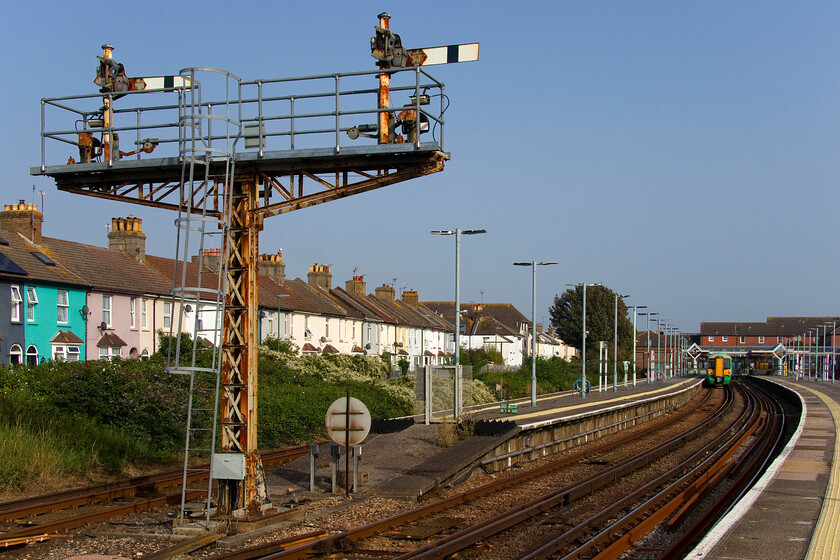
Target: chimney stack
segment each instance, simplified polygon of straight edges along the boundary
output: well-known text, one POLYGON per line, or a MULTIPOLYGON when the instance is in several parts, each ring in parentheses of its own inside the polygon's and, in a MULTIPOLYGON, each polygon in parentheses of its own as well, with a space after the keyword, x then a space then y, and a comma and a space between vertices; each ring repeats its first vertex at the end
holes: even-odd
POLYGON ((330 269, 330 265, 321 265, 317 263, 309 267, 308 280, 308 285, 315 287, 321 287, 327 290, 331 289, 331 281, 332 275, 330 269))
POLYGON ((12 233, 20 233, 35 244, 40 244, 42 239, 42 226, 43 216, 35 204, 27 204, 22 200, 17 204, 4 205, 4 211, 0 213, 0 231, 12 233))
POLYGON ((375 288, 375 297, 381 300, 393 302, 395 298, 395 290, 393 287, 386 284, 383 284, 382 286, 375 288))
POLYGON ((130 216, 126 218, 112 218, 112 225, 111 230, 108 235, 109 248, 118 250, 139 261, 143 262, 145 259, 145 243, 146 237, 142 230, 142 219, 130 216))
POLYGON ((285 278, 285 265, 282 259, 282 249, 275 254, 261 254, 259 260, 259 274, 270 278, 280 285, 284 284, 285 278))
POLYGON ((192 264, 198 265, 200 260, 203 267, 215 272, 219 270, 221 258, 221 248, 212 248, 210 249, 204 249, 202 253, 202 258, 200 259, 198 254, 191 257, 192 264))
POLYGON ((354 275, 351 280, 345 282, 345 288, 347 292, 358 295, 362 296, 366 296, 366 283, 364 280, 364 275, 354 275))
POLYGON ((419 305, 419 296, 417 291, 413 290, 405 290, 402 295, 402 300, 405 304, 410 306, 415 307, 419 305))

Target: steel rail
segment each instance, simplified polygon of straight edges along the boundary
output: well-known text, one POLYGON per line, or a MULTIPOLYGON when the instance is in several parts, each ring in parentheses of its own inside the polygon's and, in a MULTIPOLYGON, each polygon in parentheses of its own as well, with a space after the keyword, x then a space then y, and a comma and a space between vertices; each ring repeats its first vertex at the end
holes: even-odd
MULTIPOLYGON (((682 475, 674 482, 618 520, 602 530, 595 537, 562 558, 566 559, 579 558, 602 549, 595 557, 600 560, 615 559, 629 549, 632 544, 645 535, 694 496, 704 487, 707 477, 715 477, 731 460, 734 455, 746 441, 766 425, 764 412, 752 395, 745 394, 749 407, 746 414, 741 417, 746 420, 721 447, 707 446, 706 452, 715 449, 698 465, 689 469, 685 468, 700 454, 680 464, 675 471, 682 475)), ((614 516, 618 508, 612 506, 603 512, 610 516, 614 516)), ((540 555, 533 558, 544 558, 548 555, 540 555)))
POLYGON ((696 521, 682 531, 679 538, 660 556, 660 560, 669 560, 681 558, 712 524, 725 515, 743 496, 753 485, 783 444, 786 421, 783 408, 778 400, 762 393, 762 399, 766 401, 770 415, 769 437, 756 438, 748 451, 744 453, 744 457, 753 457, 751 461, 740 460, 741 473, 723 495, 718 498, 696 521))
MULTIPOLYGON (((175 494, 145 500, 131 504, 119 506, 105 510, 78 515, 59 520, 14 530, 2 534, 0 541, 0 548, 6 540, 11 540, 23 537, 45 536, 62 531, 98 522, 118 516, 148 511, 162 506, 179 504, 181 500, 181 494, 175 494)), ((205 490, 188 491, 188 499, 193 499, 206 494, 205 490)))
MULTIPOLYGON (((0 503, 0 521, 15 519, 110 500, 131 496, 143 491, 155 491, 178 485, 183 481, 183 468, 151 475, 147 475, 110 483, 106 483, 86 488, 79 488, 0 503)), ((306 455, 309 451, 308 446, 300 446, 294 448, 264 452, 261 457, 264 464, 274 464, 295 459, 306 455)), ((206 479, 209 474, 209 465, 205 464, 195 467, 196 471, 188 477, 188 482, 206 479)))
MULTIPOLYGON (((585 497, 611 484, 620 478, 647 466, 663 456, 681 446, 688 440, 698 436, 712 424, 718 421, 733 402, 732 395, 728 391, 727 398, 718 410, 703 422, 636 457, 628 459, 609 469, 594 475, 583 481, 537 498, 530 502, 509 510, 481 523, 463 530, 409 553, 396 557, 400 560, 427 558, 439 558, 456 553, 512 527, 532 520, 539 515, 551 509, 585 497)), ((551 554, 567 542, 577 539, 602 517, 597 515, 567 532, 544 548, 551 554)), ((646 494, 654 484, 661 485, 664 480, 669 480, 680 470, 678 466, 620 501, 624 504, 629 503, 646 494)), ((543 558, 548 555, 537 554, 533 558, 543 558)))
MULTIPOLYGON (((602 444, 588 450, 575 452, 567 457, 559 459, 535 469, 492 482, 481 487, 424 505, 341 533, 335 534, 307 545, 269 555, 253 555, 249 559, 307 558, 320 554, 352 549, 357 542, 381 532, 416 520, 524 482, 580 461, 582 458, 607 452, 637 438, 636 433, 619 438, 615 441, 602 444)), ((649 435, 659 430, 665 429, 670 422, 677 421, 706 406, 712 393, 708 391, 702 401, 694 406, 686 407, 673 415, 668 422, 661 422, 645 435, 649 435)), ((711 416, 718 417, 724 413, 725 402, 711 416)), ((228 559, 234 556, 220 555, 213 559, 228 559)))
MULTIPOLYGON (((679 482, 673 485, 604 530, 585 544, 563 558, 577 558, 582 555, 593 556, 593 549, 604 546, 605 542, 614 541, 594 557, 603 560, 609 558, 617 558, 630 547, 632 543, 646 534, 675 510, 708 488, 708 478, 719 476, 718 472, 727 471, 736 463, 730 459, 743 442, 755 434, 754 442, 769 439, 764 436, 781 425, 782 419, 775 409, 769 415, 771 421, 767 422, 768 414, 766 400, 750 391, 745 397, 751 409, 749 422, 740 429, 723 448, 716 450, 713 457, 703 462, 701 468, 709 467, 704 473, 698 468, 693 481, 689 478, 690 474, 681 478, 679 482), (617 540, 612 535, 623 532, 625 533, 617 540), (759 399, 766 403, 759 406, 759 399)), ((560 546, 561 536, 525 558, 543 558, 556 551, 560 546)), ((755 475, 755 468, 750 467, 742 474, 745 480, 755 475)), ((607 516, 614 515, 615 508, 610 508, 607 516)), ((733 489, 730 493, 730 500, 737 491, 733 489)), ((762 463, 764 459, 760 457, 755 463, 762 463)), ((746 453, 752 453, 755 443, 746 453)), ((720 504, 716 504, 712 509, 718 508, 720 513, 720 504)), ((736 462, 740 465, 743 461, 743 457, 736 462)), ((762 442, 756 447, 766 447, 762 442)), ((703 525, 702 519, 697 525, 703 525)), ((777 442, 773 437, 770 442, 777 442)))

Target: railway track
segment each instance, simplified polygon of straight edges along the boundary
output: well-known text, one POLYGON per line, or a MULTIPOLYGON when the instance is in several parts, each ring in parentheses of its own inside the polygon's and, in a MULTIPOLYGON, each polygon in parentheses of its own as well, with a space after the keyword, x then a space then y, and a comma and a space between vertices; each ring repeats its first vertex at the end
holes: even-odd
POLYGON ((495 503, 494 508, 524 520, 540 515, 550 507, 528 500, 509 511, 498 505, 508 501, 514 496, 521 498, 536 491, 525 486, 531 481, 564 473, 583 461, 585 466, 576 468, 585 472, 609 472, 600 478, 588 477, 580 484, 550 492, 546 500, 565 505, 584 498, 596 490, 610 485, 620 476, 619 471, 631 469, 625 462, 616 472, 605 468, 599 461, 592 462, 592 457, 607 457, 622 454, 621 447, 643 440, 663 440, 662 432, 675 422, 689 422, 693 427, 678 437, 658 446, 657 450, 634 462, 640 464, 654 461, 657 454, 666 454, 668 449, 681 447, 685 441, 701 436, 706 425, 694 421, 697 416, 705 417, 708 423, 716 423, 727 411, 732 402, 720 398, 718 403, 712 402, 724 392, 708 391, 701 402, 674 412, 667 422, 657 422, 580 451, 574 451, 526 472, 517 473, 470 490, 447 497, 366 525, 335 534, 295 548, 268 551, 272 543, 255 547, 247 551, 214 555, 213 560, 248 560, 260 558, 301 558, 324 557, 340 552, 352 552, 354 558, 373 557, 407 557, 441 557, 463 549, 466 541, 482 542, 496 529, 503 530, 497 522, 511 526, 517 525, 509 519, 503 521, 497 516, 475 524, 452 535, 421 548, 416 539, 399 541, 409 533, 423 535, 440 527, 460 515, 468 518, 469 514, 459 513, 459 509, 487 500, 495 503), (392 550, 402 548, 397 554, 392 550))
MULTIPOLYGON (((156 474, 83 488, 69 490, 0 503, 0 521, 35 520, 39 515, 50 512, 59 512, 84 506, 134 497, 139 495, 156 493, 173 488, 180 488, 183 478, 183 469, 177 469, 156 474)), ((94 511, 87 511, 0 533, 0 548, 45 539, 54 534, 127 514, 147 511, 168 505, 180 504, 181 496, 179 492, 137 500, 94 511)), ((280 464, 305 455, 309 452, 307 445, 288 449, 264 452, 261 456, 264 465, 280 464)), ((205 464, 192 469, 187 483, 205 479, 209 476, 209 465, 205 464)), ((187 493, 187 500, 203 496, 203 492, 187 493)))
MULTIPOLYGON (((321 525, 316 522, 286 533, 283 538, 210 557, 214 560, 247 560, 267 558, 439 558, 456 555, 460 558, 614 558, 632 546, 633 557, 678 558, 716 517, 712 515, 689 515, 695 509, 720 510, 750 484, 773 446, 783 418, 778 406, 747 388, 737 393, 718 390, 704 392, 702 399, 671 413, 666 421, 658 420, 549 460, 543 459, 535 466, 507 472, 492 482, 431 501, 421 506, 343 531, 336 529, 344 513, 321 525), (720 480, 738 479, 715 501, 707 497, 720 480), (639 543, 654 524, 665 536, 639 543)), ((121 489, 112 484, 86 490, 97 495, 93 503, 123 492, 128 496, 180 483, 181 471, 175 473, 176 483, 144 477, 134 480, 141 490, 121 489)), ((98 520, 90 516, 62 529, 43 525, 26 529, 33 541, 48 531, 63 531, 98 520)), ((64 497, 68 503, 89 498, 71 492, 64 497)), ((12 509, 9 504, 0 504, 0 516, 12 509)), ((269 463, 295 458, 290 457, 263 460, 269 463)), ((110 517, 124 513, 109 507, 110 517)), ((303 455, 309 448, 286 451, 303 455)), ((198 556, 206 558, 212 551, 205 550, 198 556)))
POLYGON ((665 545, 661 536, 656 543, 633 550, 635 558, 647 548, 652 558, 678 558, 730 503, 748 487, 776 446, 784 425, 781 407, 756 390, 746 387, 737 391, 709 391, 705 400, 693 409, 673 414, 668 426, 687 421, 692 426, 666 438, 667 425, 660 425, 655 433, 633 433, 520 474, 496 481, 371 523, 295 546, 270 543, 235 552, 215 555, 212 560, 248 560, 274 558, 320 558, 343 552, 351 558, 440 558, 456 555, 460 558, 617 558, 657 526, 669 536, 665 545), (535 496, 530 481, 575 468, 585 473, 580 461, 605 463, 575 483, 556 486, 535 496), (724 479, 734 481, 724 493, 703 508, 709 513, 690 515, 724 479), (660 441, 619 461, 626 446, 636 444, 643 438, 660 441), (498 506, 510 500, 512 494, 533 496, 510 507, 498 506), (615 490, 622 480, 635 478, 630 489, 615 490), (466 512, 467 507, 477 508, 485 514, 466 512), (710 400, 725 395, 713 408, 710 400), (695 422, 698 414, 706 418, 695 422), (491 505, 479 505, 487 499, 491 505), (743 404, 738 412, 735 403, 743 404))

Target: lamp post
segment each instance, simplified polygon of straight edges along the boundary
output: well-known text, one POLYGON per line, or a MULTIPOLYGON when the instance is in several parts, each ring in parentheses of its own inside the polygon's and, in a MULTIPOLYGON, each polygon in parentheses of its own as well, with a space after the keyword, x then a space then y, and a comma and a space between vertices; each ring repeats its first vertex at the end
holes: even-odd
POLYGON ((586 351, 586 341, 587 337, 586 324, 586 290, 587 286, 601 286, 601 283, 593 283, 591 284, 581 283, 575 284, 565 284, 568 286, 582 286, 583 291, 582 302, 583 300, 582 319, 582 349, 581 347, 582 360, 581 367, 582 365, 581 386, 581 398, 585 398, 586 394, 586 361, 585 357, 586 351))
POLYGON ((529 263, 525 262, 516 262, 512 264, 515 266, 531 266, 532 270, 532 365, 531 388, 531 406, 536 407, 536 371, 537 349, 536 314, 536 267, 541 266, 559 264, 554 261, 533 261, 529 263))
MULTIPOLYGON (((614 368, 613 391, 617 393, 617 374, 618 352, 617 324, 618 308, 618 300, 630 297, 630 295, 625 295, 615 294, 614 335, 614 355, 613 359, 614 363, 614 368)), ((625 386, 626 384, 626 373, 625 375, 625 386)))
POLYGON ((823 331, 822 342, 822 350, 820 353, 822 357, 822 363, 820 367, 821 375, 823 383, 828 380, 828 360, 827 337, 827 333, 829 325, 825 323, 822 327, 823 331))
POLYGON ((671 327, 671 353, 670 357, 671 369, 671 373, 670 377, 672 378, 678 375, 679 365, 679 350, 678 344, 679 342, 678 337, 679 329, 676 327, 671 327))
POLYGON ((651 353, 650 330, 650 320, 652 316, 657 316, 660 314, 657 312, 649 312, 644 314, 647 315, 647 370, 648 368, 647 377, 647 382, 650 383, 652 358, 651 353))
POLYGON ((636 355, 637 333, 637 309, 647 309, 647 306, 638 305, 634 305, 633 308, 633 367, 632 371, 633 373, 633 387, 636 387, 636 355))
POLYGON ((831 380, 832 386, 834 383, 834 371, 837 367, 837 346, 836 342, 837 336, 836 332, 837 328, 837 321, 831 321, 831 358, 830 362, 831 372, 831 380))
POLYGON ((455 334, 454 338, 455 342, 455 375, 454 386, 455 400, 453 413, 456 418, 460 416, 461 409, 460 370, 460 255, 461 235, 474 235, 487 233, 485 229, 467 230, 462 230, 457 228, 454 230, 436 230, 429 232, 434 235, 454 235, 456 241, 455 264, 455 334))
MULTIPOLYGON (((658 362, 662 359, 661 346, 661 332, 663 323, 667 328, 667 319, 662 319, 658 317, 655 320, 657 324, 657 351, 655 357, 654 363, 657 369, 658 367, 658 362)), ((654 381, 657 378, 658 370, 654 372, 654 381)))

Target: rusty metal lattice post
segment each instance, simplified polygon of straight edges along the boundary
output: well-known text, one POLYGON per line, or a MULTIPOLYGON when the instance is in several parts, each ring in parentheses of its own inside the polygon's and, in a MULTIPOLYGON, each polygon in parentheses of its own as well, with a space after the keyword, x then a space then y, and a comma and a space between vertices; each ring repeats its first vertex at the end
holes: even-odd
POLYGON ((257 513, 261 505, 267 501, 263 468, 257 450, 257 371, 258 353, 257 328, 258 312, 257 285, 258 239, 262 226, 262 217, 253 211, 257 203, 257 179, 253 177, 236 177, 231 188, 231 206, 228 231, 225 242, 226 274, 226 287, 222 357, 222 452, 243 453, 245 458, 245 483, 238 481, 220 481, 219 496, 219 508, 224 514, 243 507, 247 514, 257 513))
MULTIPOLYGON (((378 110, 389 109, 390 101, 390 74, 386 72, 381 72, 379 76, 378 110)), ((390 142, 390 128, 391 122, 390 117, 390 113, 386 111, 378 112, 378 144, 386 144, 390 142)), ((379 15, 379 27, 388 31, 390 17, 386 12, 379 15)), ((378 64, 383 69, 391 66, 388 62, 383 61, 378 64)))

